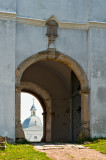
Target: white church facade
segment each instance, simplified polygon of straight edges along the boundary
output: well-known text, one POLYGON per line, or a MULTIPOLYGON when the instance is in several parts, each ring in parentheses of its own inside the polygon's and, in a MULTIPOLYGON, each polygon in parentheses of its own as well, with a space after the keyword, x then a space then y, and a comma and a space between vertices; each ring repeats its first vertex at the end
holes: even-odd
POLYGON ((36 116, 36 109, 34 103, 33 104, 30 110, 31 112, 31 116, 24 120, 23 124, 22 122, 23 130, 25 135, 25 139, 30 142, 40 142, 42 140, 43 134, 43 126, 41 121, 39 117, 36 116))
POLYGON ((49 142, 76 142, 80 138, 85 139, 89 137, 106 137, 106 0, 52 0, 54 1, 44 0, 0 0, 0 136, 6 136, 15 140, 24 139, 25 135, 23 129, 20 118, 21 116, 21 92, 29 93, 38 98, 43 108, 43 134, 42 141, 49 142))

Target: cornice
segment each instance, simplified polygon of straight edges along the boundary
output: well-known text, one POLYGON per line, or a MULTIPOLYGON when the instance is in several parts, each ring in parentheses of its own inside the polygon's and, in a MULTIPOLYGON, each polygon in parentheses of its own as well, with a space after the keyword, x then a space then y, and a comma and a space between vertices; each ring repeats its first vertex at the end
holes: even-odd
MULTIPOLYGON (((106 23, 102 22, 90 22, 83 24, 85 23, 69 23, 65 22, 67 23, 63 22, 59 22, 58 20, 58 24, 59 28, 68 29, 73 29, 88 30, 90 28, 95 28, 106 29, 106 23)), ((22 17, 16 17, 16 22, 18 23, 31 25, 40 26, 45 26, 45 25, 47 21, 48 20, 40 20, 28 18, 22 17)))
POLYGON ((106 22, 98 22, 90 21, 92 22, 88 22, 88 24, 89 28, 93 28, 106 29, 106 22))
POLYGON ((15 20, 16 18, 16 13, 14 12, 4 12, 0 11, 0 19, 3 20, 9 20, 7 19, 11 20, 15 20))
POLYGON ((39 20, 30 18, 22 17, 18 17, 17 15, 16 20, 17 24, 18 23, 31 25, 40 26, 45 26, 45 20, 39 20))
POLYGON ((17 22, 17 23, 30 25, 41 26, 45 26, 46 22, 50 19, 53 19, 57 21, 59 28, 68 29, 74 29, 85 30, 89 30, 87 29, 91 28, 106 29, 106 23, 104 22, 98 22, 90 21, 86 23, 67 23, 58 21, 54 16, 51 16, 49 19, 45 20, 36 19, 24 17, 17 16, 16 13, 12 12, 0 12, 0 19, 3 20, 13 20, 17 22))

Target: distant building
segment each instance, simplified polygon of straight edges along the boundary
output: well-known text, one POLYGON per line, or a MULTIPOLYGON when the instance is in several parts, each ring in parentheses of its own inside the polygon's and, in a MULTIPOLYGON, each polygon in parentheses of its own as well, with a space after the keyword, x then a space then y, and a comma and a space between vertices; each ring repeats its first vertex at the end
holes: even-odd
POLYGON ((43 134, 43 127, 41 122, 39 118, 39 117, 36 116, 36 109, 34 103, 33 104, 30 110, 31 112, 31 116, 24 120, 23 125, 22 123, 25 136, 25 139, 29 141, 34 142, 41 141, 43 134))

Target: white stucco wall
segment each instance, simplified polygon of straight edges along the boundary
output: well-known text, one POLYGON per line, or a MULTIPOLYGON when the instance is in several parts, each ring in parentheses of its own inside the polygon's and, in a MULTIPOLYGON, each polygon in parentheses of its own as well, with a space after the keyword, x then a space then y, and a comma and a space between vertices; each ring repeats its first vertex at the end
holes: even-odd
POLYGON ((32 142, 40 142, 43 136, 43 127, 35 126, 30 127, 25 129, 22 130, 24 130, 25 138, 27 141, 32 142))
POLYGON ((61 1, 53 0, 54 1, 46 0, 18 0, 17 3, 17 15, 20 16, 27 17, 31 17, 37 19, 43 19, 43 20, 47 19, 51 16, 53 15, 59 20, 65 22, 78 22, 83 23, 87 21, 88 19, 88 1, 86 0, 59 0, 61 1))
POLYGON ((106 22, 106 0, 90 0, 89 3, 89 21, 104 22, 106 22))
POLYGON ((10 138, 15 138, 15 23, 10 21, 6 21, 2 20, 4 21, 0 21, 0 67, 1 65, 0 70, 0 135, 9 137, 10 138))
POLYGON ((5 0, 0 0, 0 11, 11 12, 16 12, 16 0, 7 0, 3 1, 5 0))
POLYGON ((91 87, 91 98, 90 107, 91 113, 90 111, 91 125, 91 135, 94 136, 99 136, 103 137, 106 136, 106 29, 91 29, 90 32, 90 57, 91 81, 90 79, 91 87))

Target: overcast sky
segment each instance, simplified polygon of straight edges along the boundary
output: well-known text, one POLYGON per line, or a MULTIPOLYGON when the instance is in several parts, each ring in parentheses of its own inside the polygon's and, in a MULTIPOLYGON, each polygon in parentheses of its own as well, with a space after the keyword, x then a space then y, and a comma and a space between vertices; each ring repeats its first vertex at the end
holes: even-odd
POLYGON ((25 121, 24 120, 30 116, 31 116, 31 110, 30 112, 31 107, 33 104, 33 97, 34 99, 34 103, 36 108, 37 108, 36 112, 36 116, 38 116, 41 120, 43 123, 43 116, 42 115, 43 111, 41 105, 37 99, 33 96, 30 94, 26 93, 22 92, 24 93, 21 93, 21 122, 25 121))

